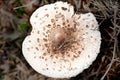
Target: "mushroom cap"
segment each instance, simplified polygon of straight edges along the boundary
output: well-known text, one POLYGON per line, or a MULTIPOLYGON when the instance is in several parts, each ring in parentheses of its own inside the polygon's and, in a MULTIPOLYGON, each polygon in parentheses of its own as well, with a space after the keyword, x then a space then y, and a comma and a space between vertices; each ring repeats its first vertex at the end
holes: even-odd
POLYGON ((101 36, 99 31, 99 27, 97 22, 96 19, 93 14, 89 12, 90 13, 81 14, 83 13, 77 14, 75 14, 74 11, 73 6, 67 3, 68 2, 62 2, 60 1, 55 3, 47 5, 46 5, 37 9, 32 15, 30 19, 30 22, 32 26, 32 30, 30 34, 30 35, 27 36, 23 42, 22 47, 23 54, 28 63, 30 64, 32 68, 43 75, 50 77, 57 78, 68 78, 73 77, 77 75, 83 71, 85 69, 89 67, 96 58, 99 52, 100 52, 101 36), (57 38, 56 36, 57 34, 57 38), (58 44, 59 42, 59 46, 58 44))

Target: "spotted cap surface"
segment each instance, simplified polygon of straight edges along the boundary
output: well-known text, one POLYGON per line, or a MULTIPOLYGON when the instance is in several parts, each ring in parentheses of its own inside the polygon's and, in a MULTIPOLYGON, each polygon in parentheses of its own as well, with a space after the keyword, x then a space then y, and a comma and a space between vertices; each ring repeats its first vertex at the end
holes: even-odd
POLYGON ((99 27, 97 22, 93 14, 92 13, 88 13, 82 14, 83 13, 77 14, 75 14, 74 11, 73 6, 67 3, 68 2, 62 2, 60 1, 55 3, 46 5, 37 9, 32 15, 30 19, 30 22, 32 26, 32 30, 30 34, 30 35, 27 36, 23 42, 22 47, 23 54, 28 63, 30 64, 32 68, 43 75, 50 77, 57 78, 68 78, 73 77, 77 75, 83 71, 85 69, 89 67, 96 58, 100 50, 101 38, 100 32, 99 31, 99 27))

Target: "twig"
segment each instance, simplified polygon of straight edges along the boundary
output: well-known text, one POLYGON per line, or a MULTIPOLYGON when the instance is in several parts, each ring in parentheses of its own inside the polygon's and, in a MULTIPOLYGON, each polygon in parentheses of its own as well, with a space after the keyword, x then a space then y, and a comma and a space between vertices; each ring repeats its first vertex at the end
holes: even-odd
POLYGON ((109 71, 112 66, 112 64, 113 64, 115 60, 114 61, 115 56, 117 43, 117 39, 115 39, 114 46, 113 54, 111 62, 109 65, 109 66, 105 73, 100 80, 104 80, 105 77, 109 71))
MULTIPOLYGON (((117 41, 116 30, 116 26, 114 24, 114 43, 113 54, 111 62, 109 65, 109 66, 105 73, 100 80, 104 80, 105 77, 109 71, 112 66, 113 62, 114 64, 115 58, 114 60, 116 51, 117 41)), ((114 8, 114 22, 116 25, 116 14, 118 9, 117 6, 112 7, 114 8)))

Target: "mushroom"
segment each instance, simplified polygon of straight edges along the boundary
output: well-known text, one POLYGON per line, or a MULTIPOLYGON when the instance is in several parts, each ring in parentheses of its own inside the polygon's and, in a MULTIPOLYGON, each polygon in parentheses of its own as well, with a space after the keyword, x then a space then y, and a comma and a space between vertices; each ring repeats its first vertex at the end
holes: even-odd
POLYGON ((100 32, 99 31, 99 27, 95 17, 94 16, 91 12, 82 14, 84 13, 75 14, 74 11, 73 6, 67 3, 68 2, 62 2, 60 1, 55 3, 46 5, 37 9, 32 15, 30 19, 30 22, 32 26, 32 30, 30 34, 30 35, 27 36, 23 42, 22 47, 23 54, 28 63, 29 63, 34 70, 41 74, 49 77, 58 78, 68 78, 73 77, 77 75, 83 71, 85 69, 89 67, 96 58, 99 52, 100 52, 101 36, 100 32))

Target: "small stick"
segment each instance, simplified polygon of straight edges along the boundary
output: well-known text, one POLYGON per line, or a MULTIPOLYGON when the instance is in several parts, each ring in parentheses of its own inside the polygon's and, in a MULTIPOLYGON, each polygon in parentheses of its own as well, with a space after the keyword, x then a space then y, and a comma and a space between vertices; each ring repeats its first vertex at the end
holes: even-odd
MULTIPOLYGON (((113 62, 114 64, 115 58, 114 60, 116 51, 117 41, 116 30, 116 26, 114 24, 114 40, 115 38, 114 43, 113 55, 112 58, 111 63, 110 63, 108 68, 105 73, 100 80, 104 80, 105 77, 109 71, 112 66, 113 62)), ((118 9, 117 6, 112 7, 114 8, 114 22, 116 25, 116 14, 118 9)))

